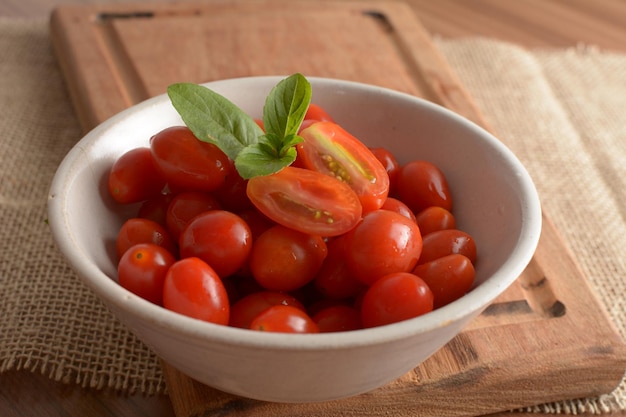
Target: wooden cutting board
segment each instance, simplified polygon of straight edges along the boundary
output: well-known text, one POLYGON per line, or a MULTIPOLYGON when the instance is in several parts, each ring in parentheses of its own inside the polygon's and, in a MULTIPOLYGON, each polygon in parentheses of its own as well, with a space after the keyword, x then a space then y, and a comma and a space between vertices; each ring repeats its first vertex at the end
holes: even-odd
MULTIPOLYGON (((438 51, 412 10, 404 3, 377 1, 209 1, 190 3, 62 6, 51 17, 51 37, 81 124, 86 131, 120 111, 140 101, 165 92, 167 85, 180 81, 201 82, 242 76, 302 73, 306 75, 346 79, 384 86, 419 96, 445 106, 489 129, 474 102, 438 51)), ((544 215, 543 232, 535 257, 518 281, 456 338, 412 372, 383 388, 353 398, 325 403, 291 405, 267 403, 231 396, 198 383, 163 363, 171 401, 178 416, 292 416, 368 415, 475 416, 553 401, 598 395, 612 391, 626 371, 626 348, 548 217, 544 215)))

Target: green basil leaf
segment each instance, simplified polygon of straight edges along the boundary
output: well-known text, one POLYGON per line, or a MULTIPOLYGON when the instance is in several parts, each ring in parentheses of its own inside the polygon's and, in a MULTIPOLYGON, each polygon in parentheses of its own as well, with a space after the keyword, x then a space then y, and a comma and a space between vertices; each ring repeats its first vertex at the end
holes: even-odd
POLYGON ((312 92, 310 83, 302 74, 296 73, 281 81, 271 90, 266 100, 263 111, 263 120, 265 129, 268 134, 273 134, 281 138, 297 134, 301 124, 305 116, 311 100, 312 92))
POLYGON ((287 150, 284 155, 279 157, 268 154, 265 143, 256 143, 248 146, 241 151, 235 160, 235 166, 240 176, 245 179, 249 179, 256 176, 273 174, 290 165, 295 161, 297 154, 296 149, 292 147, 287 150))
POLYGON ((169 86, 167 92, 174 107, 181 116, 184 122, 191 130, 198 139, 216 145, 231 159, 235 160, 240 152, 249 145, 257 143, 259 136, 263 135, 263 131, 250 116, 229 100, 217 93, 203 86, 191 83, 178 83, 169 86))

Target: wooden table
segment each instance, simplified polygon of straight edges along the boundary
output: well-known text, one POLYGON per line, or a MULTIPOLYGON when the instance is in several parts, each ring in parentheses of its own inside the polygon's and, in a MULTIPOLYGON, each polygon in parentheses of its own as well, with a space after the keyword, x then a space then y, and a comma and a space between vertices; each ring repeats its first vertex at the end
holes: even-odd
MULTIPOLYGON (((626 24, 626 2, 622 0, 602 0, 598 1, 578 0, 527 0, 506 2, 499 0, 407 0, 413 7, 425 27, 434 35, 450 38, 478 35, 502 39, 530 47, 570 47, 583 43, 626 53, 626 24)), ((53 382, 43 377, 22 371, 0 374, 0 415, 8 417, 21 416, 174 416, 170 401, 165 397, 145 398, 139 395, 122 397, 106 392, 95 392, 53 382)), ((0 5, 0 16, 45 17, 56 5, 68 3, 57 0, 4 0, 0 5)), ((95 3, 94 0, 75 0, 69 3, 95 3)))

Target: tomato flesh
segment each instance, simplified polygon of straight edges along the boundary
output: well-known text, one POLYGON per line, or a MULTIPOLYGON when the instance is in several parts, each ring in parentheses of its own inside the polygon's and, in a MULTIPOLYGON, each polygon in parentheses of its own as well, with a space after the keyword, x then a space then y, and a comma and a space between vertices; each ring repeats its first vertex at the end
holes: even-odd
POLYGON ((315 171, 289 166, 272 175, 252 177, 248 182, 247 189, 248 196, 258 210, 277 223, 304 233, 316 234, 322 236, 335 236, 345 233, 354 227, 361 218, 362 208, 358 197, 348 185, 340 181, 315 171))

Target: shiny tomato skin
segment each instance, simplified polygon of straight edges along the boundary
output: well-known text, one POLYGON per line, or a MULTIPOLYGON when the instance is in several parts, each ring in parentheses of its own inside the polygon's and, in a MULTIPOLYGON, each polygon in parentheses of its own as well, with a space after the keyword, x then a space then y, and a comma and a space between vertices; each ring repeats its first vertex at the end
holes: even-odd
POLYGON ((289 333, 319 333, 319 329, 316 323, 309 317, 307 313, 296 307, 288 305, 275 305, 263 311, 251 322, 250 329, 259 331, 289 333))
POLYGON ((356 309, 352 307, 344 305, 335 305, 322 309, 312 316, 312 320, 317 324, 319 331, 323 333, 347 331, 357 330, 362 328, 361 319, 361 313, 356 309))
POLYGON ((165 308, 183 315, 216 324, 227 325, 229 321, 229 315, 230 309, 228 295, 217 273, 207 264, 199 258, 191 257, 176 261, 169 269, 165 278, 163 293, 163 304, 165 308))
POLYGON ((475 276, 475 270, 471 261, 465 256, 458 254, 453 254, 439 258, 427 263, 418 265, 413 271, 413 273, 423 279, 427 284, 433 293, 434 299, 434 308, 438 308, 448 304, 458 299, 468 292, 474 282, 475 276))
POLYGON ((126 251, 121 258, 118 264, 118 281, 121 286, 152 303, 159 305, 163 305, 163 287, 166 274, 169 268, 176 260, 172 254, 164 248, 154 244, 145 243, 135 245, 126 251))
POLYGON ((378 280, 366 291, 361 304, 361 314, 363 327, 369 328, 398 322, 420 316, 433 310, 433 293, 423 279, 411 273, 402 272, 387 275, 378 280))
POLYGON ((328 254, 322 265, 321 269, 314 279, 314 283, 317 291, 325 297, 332 299, 344 299, 355 296, 364 288, 364 284, 360 281, 356 279, 349 269, 346 263, 346 236, 340 236, 327 243, 328 254))
POLYGON ((400 170, 400 164, 394 155, 390 151, 385 148, 381 147, 375 147, 370 149, 372 153, 381 163, 384 167, 388 174, 389 178, 389 195, 394 195, 396 188, 397 177, 400 170))
POLYGON ((256 239, 252 248, 249 261, 249 267, 255 279, 264 289, 275 291, 293 291, 302 287, 311 281, 315 277, 327 255, 327 245, 321 236, 303 233, 283 226, 277 225, 267 230, 256 239))
POLYGON ((164 188, 166 183, 153 158, 149 148, 145 147, 130 150, 119 157, 114 163, 109 173, 107 186, 110 194, 117 203, 126 204, 137 203, 159 195, 164 188))
POLYGON ((190 129, 185 126, 174 126, 165 129, 154 135, 150 140, 150 148, 156 164, 172 189, 177 191, 188 190, 211 192, 223 185, 230 172, 231 165, 227 156, 215 145, 201 141, 194 136, 190 129))
POLYGON ((416 220, 423 236, 436 231, 456 228, 456 220, 453 214, 449 211, 442 207, 432 206, 423 210, 415 215, 416 220))
POLYGON ((301 302, 294 297, 284 292, 272 291, 260 291, 248 295, 242 298, 235 303, 231 305, 229 326, 234 327, 249 329, 253 319, 269 307, 277 305, 289 305, 305 311, 305 309, 301 302))
POLYGON ((372 153, 369 148, 339 125, 331 122, 318 122, 301 131, 300 134, 305 140, 297 145, 299 161, 305 168, 334 177, 349 185, 359 197, 364 213, 380 208, 389 194, 389 177, 385 168, 381 163, 372 153))
POLYGON ((310 103, 310 104, 305 115, 304 120, 326 121, 331 122, 336 122, 333 118, 323 107, 319 105, 314 103, 310 103))
POLYGON ((433 206, 438 206, 450 211, 452 207, 452 198, 447 180, 444 174, 437 166, 430 162, 421 160, 414 160, 402 166, 397 176, 397 192, 400 200, 409 206, 414 213, 418 213, 428 207, 433 206))
MULTIPOLYGON (((412 221, 416 223, 416 216, 412 211, 406 204, 401 201, 397 199, 392 197, 388 197, 385 202, 381 207, 381 209, 392 211, 396 212, 406 217, 412 221)), ((423 233, 421 229, 419 230, 423 233)))
POLYGON ((447 229, 430 233, 422 237, 423 245, 422 252, 418 264, 426 263, 451 254, 460 254, 469 258, 472 263, 476 263, 477 253, 477 248, 476 243, 470 234, 457 229, 447 229))
POLYGON ((417 224, 399 213, 386 210, 376 210, 365 215, 362 221, 346 235, 346 262, 354 277, 367 285, 371 285, 382 276, 397 272, 410 272, 415 266, 420 256, 422 248, 422 239, 417 224))
POLYGON ((191 220, 198 215, 207 211, 221 209, 221 205, 215 197, 209 193, 194 191, 188 191, 176 194, 172 199, 166 211, 166 226, 171 236, 178 241, 181 234, 191 220))
POLYGON ((119 230, 116 240, 116 249, 119 260, 127 249, 135 245, 141 243, 152 243, 163 247, 174 255, 178 255, 178 249, 175 242, 165 227, 149 219, 137 218, 131 218, 126 221, 119 230))
POLYGON ((191 221, 180 235, 179 244, 181 257, 198 257, 207 263, 219 276, 224 278, 238 271, 245 263, 250 253, 252 246, 252 236, 249 226, 236 214, 223 210, 211 210, 198 215, 191 221))
POLYGON ((258 210, 277 223, 301 232, 323 236, 335 236, 340 235, 353 228, 361 218, 362 208, 358 196, 347 184, 323 174, 306 169, 289 166, 272 175, 252 177, 248 182, 247 191, 248 196, 258 210))

